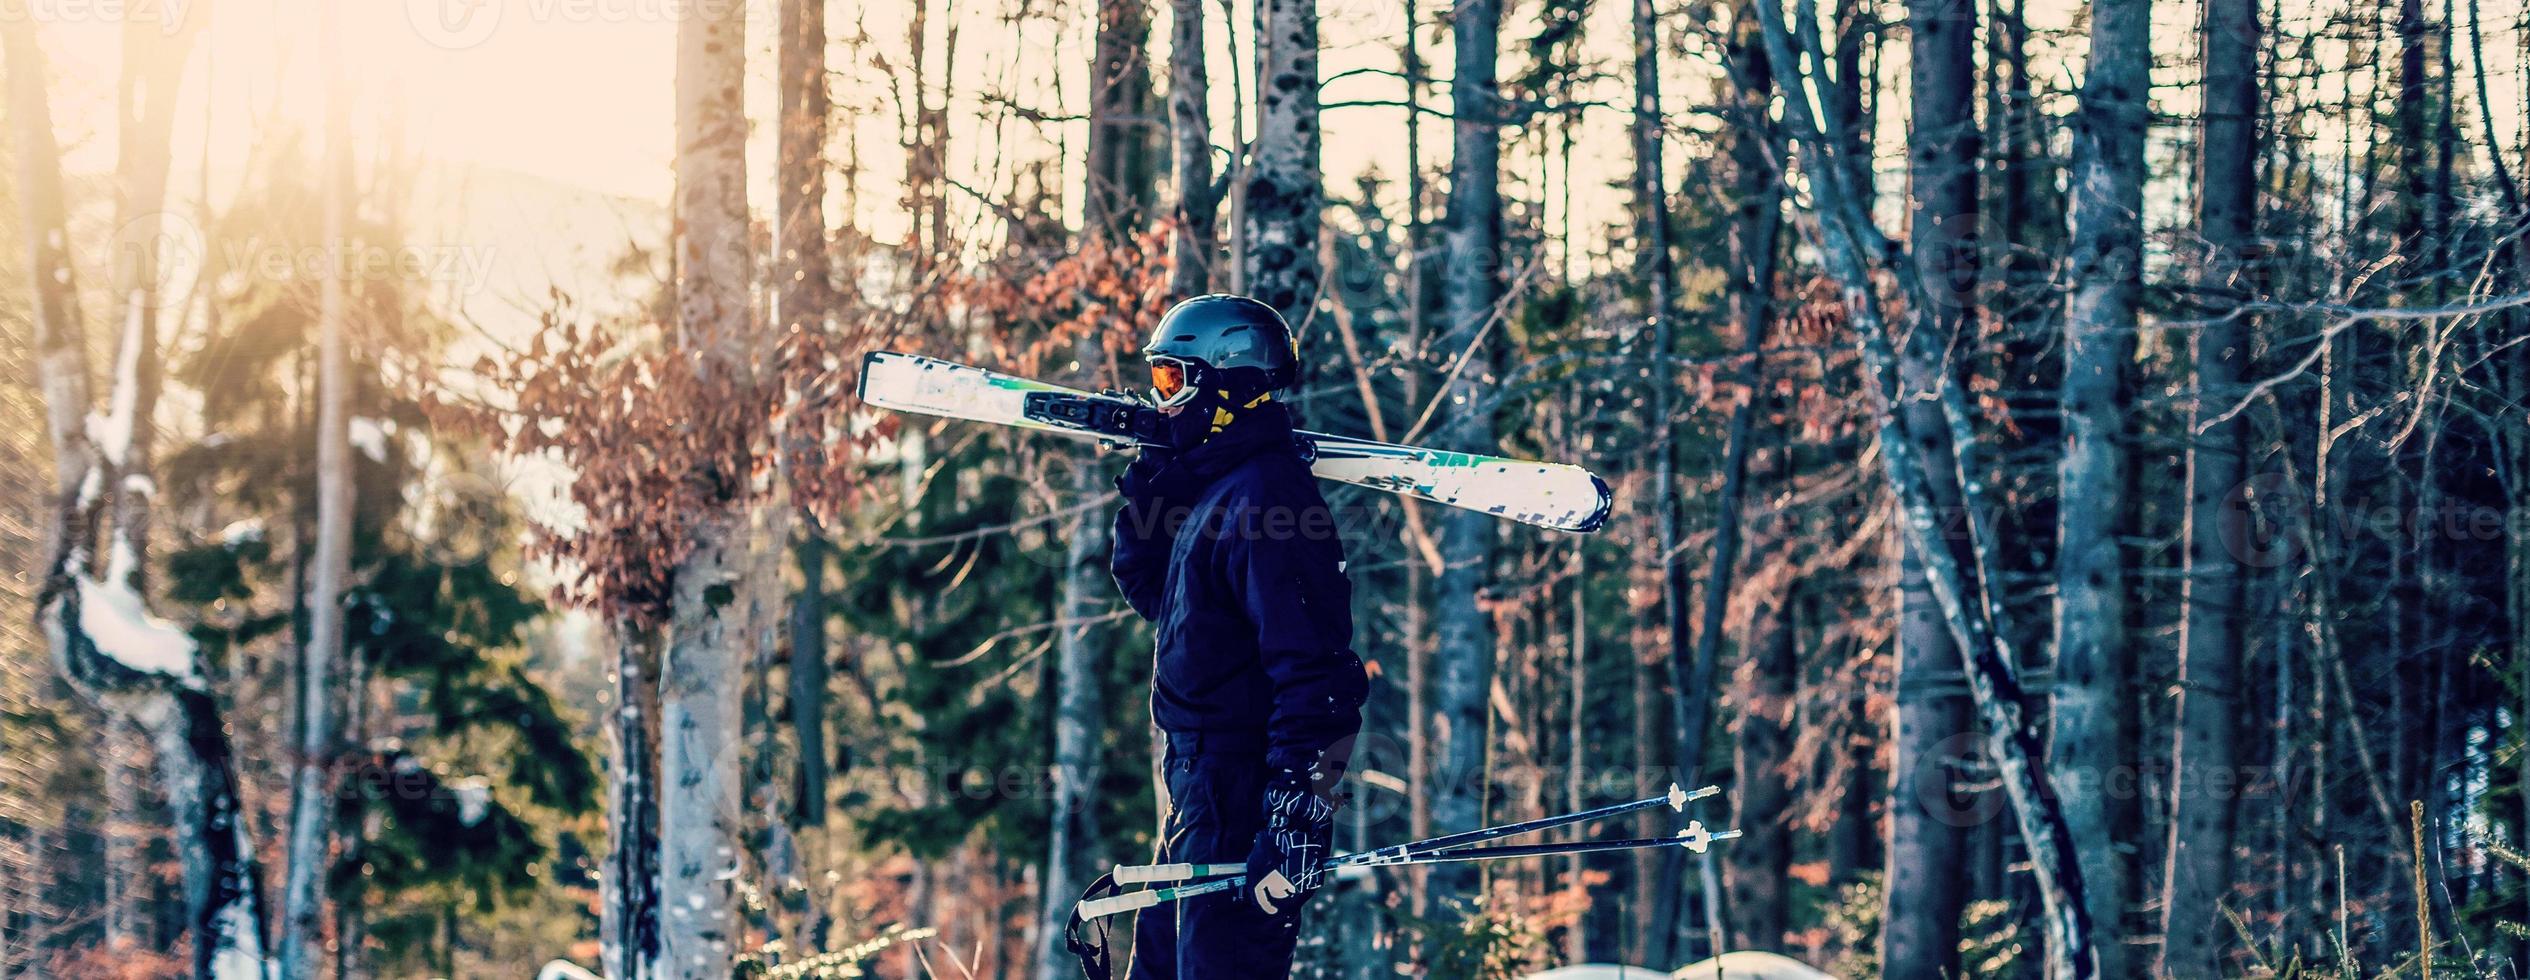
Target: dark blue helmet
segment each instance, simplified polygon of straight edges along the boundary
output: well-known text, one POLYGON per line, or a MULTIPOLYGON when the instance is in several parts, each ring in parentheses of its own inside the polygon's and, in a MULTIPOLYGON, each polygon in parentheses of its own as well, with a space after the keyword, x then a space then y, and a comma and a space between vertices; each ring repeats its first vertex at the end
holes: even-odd
POLYGON ((1147 360, 1183 363, 1195 384, 1220 384, 1264 392, 1289 387, 1297 378, 1297 351, 1292 332, 1282 316, 1270 306, 1248 297, 1229 294, 1213 294, 1191 298, 1176 305, 1165 315, 1142 351, 1147 360))

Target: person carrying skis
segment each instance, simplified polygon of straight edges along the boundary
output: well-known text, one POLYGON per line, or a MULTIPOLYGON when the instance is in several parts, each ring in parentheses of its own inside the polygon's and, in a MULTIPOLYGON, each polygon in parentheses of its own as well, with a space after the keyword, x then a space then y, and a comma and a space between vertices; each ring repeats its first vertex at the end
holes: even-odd
POLYGON ((1295 435, 1291 414, 1273 396, 1296 380, 1297 351, 1289 326, 1273 308, 1244 296, 1208 295, 1181 302, 1166 314, 1143 351, 1166 424, 1117 482, 1123 502, 1116 516, 1112 572, 1131 608, 1156 625, 1152 715, 1168 739, 1166 781, 1172 805, 1162 846, 1164 862, 1246 863, 1248 884, 1238 891, 1197 898, 1139 916, 1131 976, 1145 980, 1286 977, 1296 944, 1299 908, 1319 884, 1318 864, 1330 856, 1336 791, 1360 725, 1368 678, 1351 645, 1350 589, 1340 537, 1295 435))

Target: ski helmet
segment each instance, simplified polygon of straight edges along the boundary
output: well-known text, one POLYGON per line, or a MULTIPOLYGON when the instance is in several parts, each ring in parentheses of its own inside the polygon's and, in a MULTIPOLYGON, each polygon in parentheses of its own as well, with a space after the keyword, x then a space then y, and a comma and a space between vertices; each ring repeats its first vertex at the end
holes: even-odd
POLYGON ((1163 405, 1184 404, 1201 385, 1224 386, 1250 392, 1272 391, 1292 385, 1297 375, 1297 347, 1285 319, 1270 306, 1251 298, 1229 294, 1212 294, 1188 299, 1174 306, 1162 319, 1142 352, 1153 371, 1155 391, 1163 405))

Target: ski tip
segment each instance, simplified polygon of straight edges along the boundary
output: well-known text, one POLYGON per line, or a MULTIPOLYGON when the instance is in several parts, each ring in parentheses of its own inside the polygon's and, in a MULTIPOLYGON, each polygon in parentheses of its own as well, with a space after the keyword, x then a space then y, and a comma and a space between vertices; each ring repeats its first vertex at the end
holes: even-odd
POLYGON ((1576 533, 1590 533, 1602 528, 1613 509, 1614 498, 1611 487, 1595 473, 1589 473, 1589 477, 1597 498, 1596 507, 1568 529, 1576 533))
POLYGON ((908 356, 890 351, 872 351, 864 354, 861 360, 861 370, 856 381, 855 398, 864 402, 868 400, 868 385, 875 366, 888 359, 908 356))

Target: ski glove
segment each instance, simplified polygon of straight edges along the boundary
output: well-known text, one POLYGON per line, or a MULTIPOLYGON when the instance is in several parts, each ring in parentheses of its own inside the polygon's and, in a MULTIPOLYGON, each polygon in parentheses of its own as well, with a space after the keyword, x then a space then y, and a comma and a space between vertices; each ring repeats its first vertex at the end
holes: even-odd
POLYGON ((1339 804, 1314 790, 1315 774, 1282 769, 1265 789, 1266 826, 1257 836, 1246 864, 1250 898, 1265 915, 1295 911, 1322 882, 1324 862, 1332 856, 1333 817, 1339 804))

